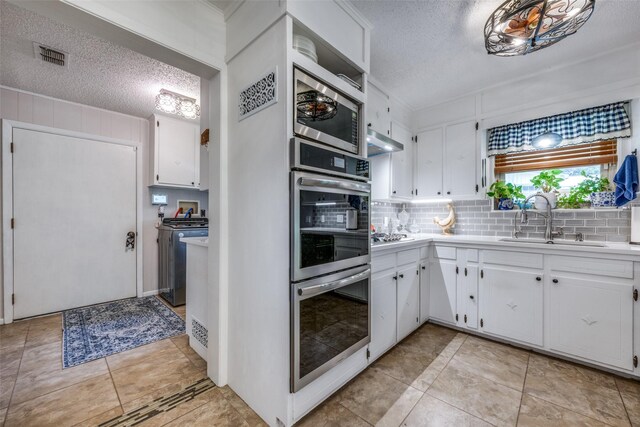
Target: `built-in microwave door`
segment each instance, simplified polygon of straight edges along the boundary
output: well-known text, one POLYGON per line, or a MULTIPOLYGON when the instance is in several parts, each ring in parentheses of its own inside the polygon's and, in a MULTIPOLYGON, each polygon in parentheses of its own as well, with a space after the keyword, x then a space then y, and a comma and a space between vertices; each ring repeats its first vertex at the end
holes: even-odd
POLYGON ((360 109, 358 105, 338 92, 321 82, 299 70, 295 68, 294 130, 296 134, 352 153, 359 154, 359 135, 360 109))
POLYGON ((346 358, 365 346, 370 342, 370 270, 368 266, 358 268, 291 285, 291 391, 295 392, 314 380, 346 358))
POLYGON ((298 281, 370 263, 370 184, 366 183, 302 172, 292 172, 292 192, 291 281, 298 281), (352 221, 347 221, 348 214, 352 221))

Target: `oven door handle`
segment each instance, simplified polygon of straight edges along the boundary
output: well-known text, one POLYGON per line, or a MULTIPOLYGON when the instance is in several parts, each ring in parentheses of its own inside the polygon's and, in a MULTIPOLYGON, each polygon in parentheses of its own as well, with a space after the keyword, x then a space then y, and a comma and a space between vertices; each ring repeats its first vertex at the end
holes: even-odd
POLYGON ((298 181, 300 187, 305 187, 328 188, 359 192, 369 194, 370 192, 370 184, 344 181, 326 178, 319 178, 301 177, 298 181))
POLYGON ((318 295, 336 289, 343 287, 362 280, 370 275, 370 269, 366 269, 366 270, 362 272, 343 279, 332 282, 322 284, 298 289, 298 296, 307 298, 318 295))

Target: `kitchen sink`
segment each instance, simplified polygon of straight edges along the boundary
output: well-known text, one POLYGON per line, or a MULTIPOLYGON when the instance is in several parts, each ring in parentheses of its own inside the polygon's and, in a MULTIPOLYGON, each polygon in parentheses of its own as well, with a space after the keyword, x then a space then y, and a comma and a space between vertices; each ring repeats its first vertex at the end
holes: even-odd
POLYGON ((562 246, 571 246, 594 247, 606 247, 606 244, 597 242, 574 241, 566 240, 561 240, 547 241, 543 239, 521 238, 504 238, 499 241, 510 242, 528 243, 543 244, 555 245, 562 246))

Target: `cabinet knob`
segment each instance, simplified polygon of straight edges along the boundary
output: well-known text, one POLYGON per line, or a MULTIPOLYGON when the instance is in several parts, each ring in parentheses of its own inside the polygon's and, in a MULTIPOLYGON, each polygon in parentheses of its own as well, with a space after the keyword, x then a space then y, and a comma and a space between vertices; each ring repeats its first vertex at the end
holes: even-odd
POLYGON ((370 123, 368 123, 367 126, 370 127, 373 125, 370 123))
POLYGON ((469 295, 469 298, 472 300, 474 300, 474 295, 469 295))
POLYGON ((540 281, 543 279, 539 276, 537 276, 536 279, 536 281, 540 281))
POLYGON ((396 190, 395 190, 391 192, 394 194, 396 194, 396 190))
POLYGON ((559 280, 558 279, 554 279, 551 281, 555 284, 559 283, 559 280))
POLYGON ((400 278, 404 278, 404 275, 402 274, 399 275, 400 278))
POLYGON ((393 280, 397 280, 396 281, 398 280, 398 276, 393 276, 393 280))
POLYGON ((447 195, 450 195, 452 193, 449 191, 447 191, 447 195))
POLYGON ((424 270, 427 268, 424 266, 422 266, 421 269, 424 270))
POLYGON ((441 192, 439 191, 438 190, 437 195, 441 195, 441 192))

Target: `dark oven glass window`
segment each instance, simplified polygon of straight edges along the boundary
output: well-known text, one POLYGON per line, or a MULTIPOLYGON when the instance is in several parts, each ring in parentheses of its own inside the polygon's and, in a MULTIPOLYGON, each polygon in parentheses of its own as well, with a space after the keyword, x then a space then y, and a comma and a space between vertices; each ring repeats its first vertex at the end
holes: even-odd
POLYGON ((297 115, 297 122, 310 128, 357 146, 358 136, 358 112, 353 110, 337 101, 330 98, 325 99, 323 95, 301 81, 297 81, 296 101, 297 115), (319 101, 313 103, 309 101, 314 94, 319 101))
POLYGON ((368 255, 369 247, 369 196, 363 196, 311 191, 300 191, 300 251, 300 268, 304 268, 368 255))
POLYGON ((355 344, 366 338, 369 334, 369 283, 368 278, 350 285, 300 301, 300 374, 301 378, 323 365, 355 344))

